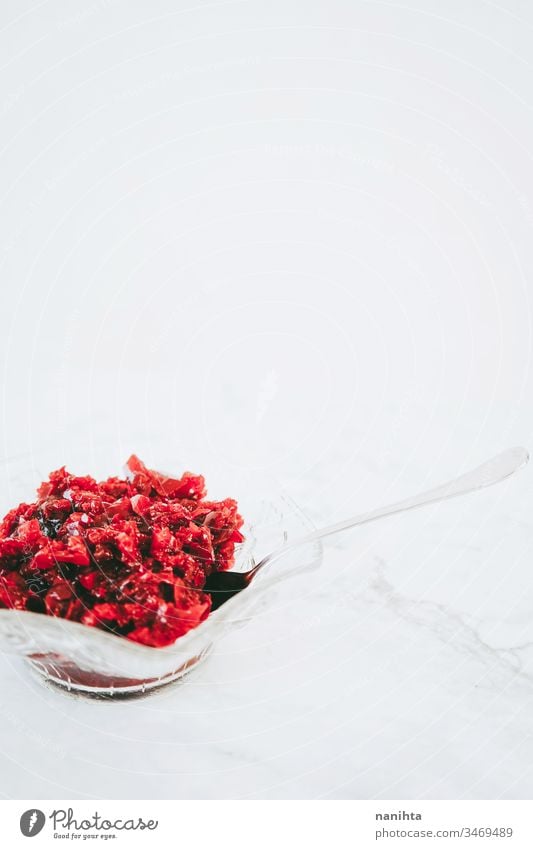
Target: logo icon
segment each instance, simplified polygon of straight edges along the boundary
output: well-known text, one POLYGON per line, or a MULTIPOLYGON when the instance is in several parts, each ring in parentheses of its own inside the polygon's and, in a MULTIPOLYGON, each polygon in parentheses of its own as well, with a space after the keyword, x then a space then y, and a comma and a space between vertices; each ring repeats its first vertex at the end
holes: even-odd
POLYGON ((38 809, 29 809, 23 813, 20 819, 20 829, 23 835, 27 837, 33 837, 40 833, 45 824, 46 818, 44 813, 38 809))

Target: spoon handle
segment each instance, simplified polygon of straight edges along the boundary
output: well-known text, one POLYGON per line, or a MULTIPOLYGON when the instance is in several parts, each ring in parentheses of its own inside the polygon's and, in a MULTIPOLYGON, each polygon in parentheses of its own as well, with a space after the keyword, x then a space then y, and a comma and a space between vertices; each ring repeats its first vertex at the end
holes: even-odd
POLYGON ((370 511, 314 531, 273 551, 261 560, 251 571, 255 574, 259 569, 293 549, 301 545, 307 544, 348 529, 399 513, 472 492, 499 482, 510 476, 527 463, 529 459, 529 453, 525 448, 517 447, 504 451, 472 470, 444 484, 387 506, 370 511))

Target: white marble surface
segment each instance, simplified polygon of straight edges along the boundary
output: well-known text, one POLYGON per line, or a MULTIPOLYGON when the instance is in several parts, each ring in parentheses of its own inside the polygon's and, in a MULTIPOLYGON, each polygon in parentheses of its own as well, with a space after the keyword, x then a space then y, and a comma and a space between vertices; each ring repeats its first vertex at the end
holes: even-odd
MULTIPOLYGON (((101 457, 111 474, 134 449, 151 462, 172 454, 199 471, 214 466, 230 482, 238 471, 268 473, 321 524, 398 498, 456 475, 511 444, 533 445, 531 350, 533 184, 531 38, 533 11, 526 3, 402 3, 299 2, 184 4, 162 0, 76 4, 54 1, 44 4, 4 2, 0 11, 2 170, 0 261, 2 265, 2 485, 9 492, 8 458, 28 454, 39 473, 62 461, 90 471, 101 457)), ((0 657, 0 794, 16 798, 530 798, 533 788, 533 472, 531 468, 499 488, 354 532, 328 545, 322 569, 305 583, 288 585, 274 607, 224 641, 188 681, 148 699, 108 705, 73 699, 40 686, 15 658, 0 657)))
POLYGON ((322 570, 300 588, 294 581, 272 609, 219 645, 208 661, 184 682, 148 699, 116 704, 87 702, 51 691, 29 678, 20 661, 2 658, 2 771, 4 795, 17 797, 292 798, 494 798, 528 798, 531 792, 533 647, 530 565, 533 530, 523 519, 520 504, 528 488, 526 475, 505 493, 481 493, 459 507, 459 502, 359 532, 328 551, 322 570))

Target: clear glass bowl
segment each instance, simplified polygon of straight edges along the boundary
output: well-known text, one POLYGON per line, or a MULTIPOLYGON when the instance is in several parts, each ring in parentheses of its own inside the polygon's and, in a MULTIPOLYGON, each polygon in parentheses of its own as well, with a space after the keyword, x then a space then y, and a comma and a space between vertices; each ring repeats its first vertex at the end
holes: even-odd
MULTIPOLYGON (((0 609, 0 651, 22 656, 31 670, 44 681, 72 693, 103 698, 118 698, 147 694, 188 674, 206 657, 215 642, 221 640, 228 631, 248 621, 259 607, 269 603, 275 596, 276 583, 318 567, 321 561, 322 545, 318 542, 299 548, 260 572, 248 587, 212 613, 204 622, 171 645, 163 648, 146 647, 97 628, 38 613, 0 609)), ((241 513, 245 518, 245 541, 238 549, 234 570, 246 571, 264 555, 286 542, 303 535, 313 529, 313 525, 293 501, 262 475, 239 475, 239 481, 218 493, 210 486, 210 475, 205 473, 210 498, 218 498, 230 495, 238 500, 241 513)), ((31 501, 36 487, 52 468, 62 465, 66 458, 36 459, 32 456, 4 462, 0 466, 0 508, 2 515, 21 501, 31 501)), ((76 467, 68 461, 67 466, 75 473, 116 474, 118 463, 99 468, 86 461, 81 466, 78 460, 76 467)), ((178 473, 184 468, 183 464, 156 463, 148 457, 151 466, 178 473)))

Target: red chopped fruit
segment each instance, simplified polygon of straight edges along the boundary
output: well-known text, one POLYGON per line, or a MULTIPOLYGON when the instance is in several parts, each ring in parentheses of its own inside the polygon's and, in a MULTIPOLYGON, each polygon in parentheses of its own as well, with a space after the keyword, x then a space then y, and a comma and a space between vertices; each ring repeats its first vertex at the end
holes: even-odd
POLYGON ((38 489, 36 501, 11 510, 0 524, 0 608, 27 610, 72 620, 106 630, 154 648, 168 645, 201 623, 210 614, 211 596, 202 590, 211 572, 229 569, 234 562, 235 546, 244 540, 240 530, 243 523, 235 500, 207 501, 204 477, 186 471, 179 479, 148 469, 134 454, 127 462, 129 478, 112 477, 98 483, 93 477, 71 475, 64 467, 54 471, 38 489))

